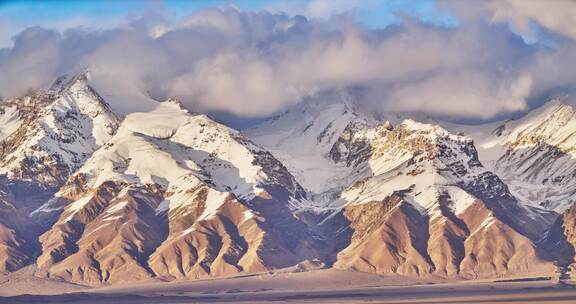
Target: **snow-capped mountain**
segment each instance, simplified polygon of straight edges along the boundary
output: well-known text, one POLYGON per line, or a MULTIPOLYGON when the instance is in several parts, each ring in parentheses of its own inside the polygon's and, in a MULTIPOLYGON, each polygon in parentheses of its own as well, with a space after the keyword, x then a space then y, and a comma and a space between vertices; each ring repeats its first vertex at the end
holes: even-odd
POLYGON ((18 268, 28 261, 38 229, 35 224, 28 221, 28 213, 47 200, 67 179, 96 149, 109 140, 116 130, 119 120, 102 99, 88 84, 87 74, 80 74, 69 79, 65 77, 59 78, 48 90, 39 90, 21 98, 5 101, 0 106, 1 135, 0 150, 0 198, 3 202, 3 207, 0 211, 0 218, 2 229, 0 241, 0 250, 4 251, 0 267, 0 271, 18 268))
POLYGON ((575 260, 574 246, 576 245, 575 231, 576 171, 575 163, 576 125, 576 111, 572 106, 565 104, 560 100, 554 99, 519 119, 475 127, 450 126, 473 136, 479 148, 481 157, 508 185, 511 191, 517 198, 527 205, 554 211, 560 215, 539 242, 541 247, 551 254, 559 265, 563 268, 563 272, 573 272, 575 260))
POLYGON ((467 279, 551 274, 574 263, 573 207, 576 183, 574 179, 575 111, 569 106, 554 101, 520 119, 479 126, 465 126, 402 118, 408 114, 375 115, 355 102, 354 95, 345 91, 322 93, 242 133, 186 108, 173 99, 157 103, 152 110, 118 116, 90 84, 89 73, 57 79, 53 87, 0 103, 0 272, 12 271, 34 263, 37 275, 90 285, 153 279, 190 279, 270 271, 313 261, 317 265, 382 274, 467 279))
MULTIPOLYGON (((375 126, 356 115, 349 115, 345 103, 335 103, 315 112, 321 118, 308 120, 322 123, 314 134, 307 120, 293 120, 291 136, 277 137, 275 142, 270 142, 273 133, 287 125, 300 109, 265 123, 262 127, 250 130, 256 140, 276 153, 279 146, 294 147, 294 159, 299 159, 318 148, 313 164, 326 164, 322 167, 335 168, 328 184, 338 186, 331 188, 311 188, 319 198, 310 205, 301 206, 300 212, 314 219, 312 228, 326 238, 338 243, 333 261, 336 267, 386 274, 456 276, 469 278, 503 276, 545 269, 552 272, 554 267, 535 244, 554 218, 554 213, 524 205, 518 202, 499 177, 485 168, 480 161, 471 138, 451 133, 439 126, 406 120, 395 126, 388 121, 375 126), (490 240, 499 242, 499 246, 483 246, 490 240), (318 132, 327 136, 326 144, 319 140, 318 132)), ((290 160, 290 150, 280 149, 280 157, 290 160)), ((313 167, 305 173, 318 177, 313 167)), ((301 163, 294 162, 297 171, 301 163)))
POLYGON ((375 123, 375 119, 357 109, 351 96, 346 92, 335 92, 330 94, 326 93, 308 100, 298 106, 255 127, 244 131, 250 138, 270 151, 289 168, 301 185, 311 192, 320 193, 339 188, 347 184, 355 173, 343 162, 335 162, 328 156, 343 132, 352 128, 356 125, 367 125, 375 123))
POLYGON ((2 119, 9 122, 3 136, 2 153, 0 160, 0 174, 9 179, 15 179, 35 182, 46 187, 56 187, 62 184, 70 174, 80 167, 83 163, 98 147, 107 142, 116 130, 119 120, 101 98, 87 83, 87 74, 81 74, 69 80, 61 77, 48 91, 42 91, 19 100, 9 102, 2 119))
POLYGON ((540 108, 533 111, 521 119, 473 127, 455 127, 474 138, 479 150, 482 161, 508 183, 513 194, 527 204, 561 212, 569 208, 576 199, 576 111, 571 106, 564 104, 558 100, 552 100, 540 108))
POLYGON ((128 114, 112 138, 92 155, 51 200, 34 212, 57 215, 56 223, 40 237, 42 252, 36 263, 51 276, 84 283, 114 282, 147 278, 153 275, 169 278, 196 278, 211 275, 222 275, 245 271, 259 271, 290 266, 307 256, 300 247, 310 238, 304 225, 291 212, 289 205, 305 198, 305 193, 283 165, 264 150, 253 144, 238 132, 215 122, 203 115, 192 114, 172 100, 160 104, 152 112, 128 114))
POLYGON ((350 244, 337 254, 336 266, 380 273, 422 276, 428 274, 442 276, 472 278, 502 276, 553 268, 548 260, 541 258, 541 253, 535 243, 552 220, 550 215, 522 205, 510 194, 506 186, 496 175, 485 169, 479 161, 472 140, 466 137, 452 134, 438 126, 418 123, 408 120, 393 128, 385 125, 366 132, 371 136, 372 153, 366 164, 372 173, 369 177, 358 181, 341 193, 341 198, 345 203, 342 214, 349 221, 353 231, 350 244), (495 242, 498 246, 487 246, 488 242, 495 242), (381 247, 377 252, 374 246, 384 243, 381 247))

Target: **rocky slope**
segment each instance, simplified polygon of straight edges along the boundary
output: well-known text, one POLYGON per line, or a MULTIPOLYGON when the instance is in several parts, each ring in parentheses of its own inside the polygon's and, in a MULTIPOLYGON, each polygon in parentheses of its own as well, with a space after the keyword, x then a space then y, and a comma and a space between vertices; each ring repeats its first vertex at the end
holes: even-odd
POLYGON ((454 129, 459 129, 475 139, 483 162, 506 181, 514 195, 528 204, 555 211, 560 213, 569 208, 576 199, 576 163, 575 159, 576 135, 576 112, 572 106, 563 103, 559 100, 552 100, 540 108, 519 119, 472 128, 458 126, 454 129))
POLYGON ((118 119, 98 94, 88 85, 87 74, 81 74, 69 80, 65 77, 58 79, 50 89, 36 91, 24 97, 3 102, 0 106, 1 135, 0 148, 0 199, 3 203, 0 209, 1 233, 0 249, 5 253, 0 267, 0 271, 12 270, 21 266, 30 256, 30 252, 34 250, 35 242, 39 227, 33 222, 29 221, 28 214, 47 200, 90 155, 113 135, 118 125, 118 119))
POLYGON ((549 257, 536 246, 535 242, 540 236, 552 218, 518 203, 498 177, 485 169, 478 160, 476 151, 470 139, 451 134, 439 127, 406 121, 394 128, 383 126, 366 132, 370 139, 372 150, 367 165, 372 173, 369 177, 356 182, 342 193, 341 197, 345 202, 342 214, 350 223, 352 234, 350 244, 337 255, 335 266, 385 274, 399 274, 411 276, 423 276, 431 274, 443 277, 477 278, 506 276, 541 271, 553 272, 554 268, 549 257))
POLYGON ((46 189, 58 187, 66 181, 67 177, 83 164, 86 159, 100 146, 108 141, 118 126, 118 119, 103 100, 87 83, 87 74, 82 74, 69 80, 61 78, 48 91, 41 91, 19 100, 9 101, 5 107, 5 115, 10 115, 13 119, 3 133, 8 134, 3 137, 0 159, 0 174, 10 180, 26 181, 36 184, 46 189))
POLYGON ((450 126, 460 130, 473 137, 480 148, 480 156, 509 186, 512 193, 525 204, 552 211, 560 215, 539 241, 539 245, 553 256, 563 275, 573 273, 575 258, 574 250, 576 242, 574 237, 576 189, 575 145, 576 141, 576 112, 572 106, 555 99, 519 119, 476 127, 450 126))
POLYGON ((304 224, 295 217, 290 209, 290 203, 305 199, 305 193, 282 164, 237 132, 215 122, 203 115, 190 114, 172 100, 160 104, 155 111, 128 115, 113 138, 93 154, 52 199, 37 211, 57 217, 56 223, 39 238, 43 248, 36 264, 50 276, 76 282, 93 283, 135 280, 157 276, 168 279, 179 278, 196 278, 212 275, 228 275, 244 271, 252 272, 291 266, 313 254, 306 245, 310 236, 304 224))
POLYGON ((0 272, 12 271, 35 262, 38 275, 89 285, 153 279, 190 279, 260 272, 307 264, 392 275, 469 279, 551 274, 559 268, 568 270, 574 262, 574 177, 575 110, 556 101, 517 120, 472 127, 421 123, 393 114, 381 119, 355 103, 353 95, 343 92, 321 94, 243 133, 221 124, 204 115, 192 113, 174 100, 160 101, 152 111, 132 113, 121 119, 89 84, 88 73, 74 77, 60 79, 48 90, 39 90, 24 97, 3 102, 0 108, 0 272))
POLYGON ((562 267, 574 269, 576 261, 575 247, 576 245, 576 205, 573 205, 562 214, 554 223, 541 241, 541 246, 556 257, 558 265, 562 267))
MULTIPOLYGON (((364 120, 348 120, 339 134, 331 134, 330 145, 321 156, 334 167, 344 168, 348 172, 340 186, 315 195, 320 198, 314 207, 302 206, 300 212, 313 223, 316 232, 337 244, 331 262, 336 267, 386 274, 473 278, 507 276, 542 271, 551 273, 555 270, 551 258, 535 244, 555 218, 555 213, 522 204, 510 193, 506 184, 496 175, 484 168, 478 157, 472 139, 450 133, 440 127, 407 120, 395 127, 389 122, 373 127, 364 120)), ((257 142, 275 147, 259 129, 251 131, 257 142)), ((285 137, 284 146, 292 145, 292 137, 285 137)), ((300 151, 313 149, 299 144, 300 151)), ((283 120, 282 116, 267 124, 283 120)), ((318 111, 324 116, 328 111, 318 111)))
POLYGON ((257 143, 263 146, 268 150, 285 165, 305 189, 313 193, 322 193, 335 189, 339 189, 348 184, 354 179, 356 174, 345 162, 335 162, 328 156, 340 137, 356 125, 365 126, 377 123, 376 119, 361 111, 354 103, 353 97, 348 92, 337 92, 329 94, 322 94, 303 103, 253 128, 245 130, 246 134, 257 143))

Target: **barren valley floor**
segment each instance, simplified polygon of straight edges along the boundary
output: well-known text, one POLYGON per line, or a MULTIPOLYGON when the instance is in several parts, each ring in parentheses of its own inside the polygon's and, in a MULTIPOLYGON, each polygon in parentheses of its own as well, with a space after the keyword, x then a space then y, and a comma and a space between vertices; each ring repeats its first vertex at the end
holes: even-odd
POLYGON ((328 270, 320 270, 298 273, 274 273, 217 279, 163 283, 155 282, 100 288, 91 288, 63 283, 30 278, 30 269, 2 278, 0 289, 0 303, 502 303, 574 303, 576 299, 576 287, 544 277, 538 278, 498 281, 439 282, 422 280, 418 281, 399 277, 385 277, 346 271, 328 270), (32 295, 23 293, 37 293, 32 295))

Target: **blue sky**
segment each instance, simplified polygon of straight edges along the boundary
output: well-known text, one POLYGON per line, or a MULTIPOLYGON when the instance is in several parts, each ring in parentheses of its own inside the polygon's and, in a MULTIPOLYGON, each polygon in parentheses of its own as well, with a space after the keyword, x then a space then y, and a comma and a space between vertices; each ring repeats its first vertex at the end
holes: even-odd
POLYGON ((303 14, 311 18, 324 19, 330 16, 347 12, 352 12, 358 22, 370 28, 382 28, 398 21, 396 14, 401 13, 415 16, 425 22, 453 26, 457 25, 457 19, 453 16, 436 8, 434 0, 275 0, 195 0, 135 1, 131 0, 99 1, 78 1, 56 0, 48 1, 26 0, 0 0, 0 48, 12 46, 12 37, 27 27, 36 26, 61 30, 77 27, 98 28, 104 29, 114 27, 137 17, 150 10, 154 11, 163 10, 166 17, 176 20, 189 15, 199 10, 211 7, 221 7, 232 6, 247 11, 268 10, 274 12, 285 12, 290 15, 303 14))

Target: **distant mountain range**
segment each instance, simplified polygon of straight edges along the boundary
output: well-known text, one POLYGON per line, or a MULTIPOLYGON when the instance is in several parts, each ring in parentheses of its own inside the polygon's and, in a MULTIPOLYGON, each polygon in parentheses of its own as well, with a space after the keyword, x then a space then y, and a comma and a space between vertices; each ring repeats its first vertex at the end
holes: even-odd
POLYGON ((185 108, 175 100, 160 101, 154 110, 119 116, 89 83, 89 73, 58 79, 51 88, 37 90, 25 96, 0 103, 0 272, 11 272, 34 263, 36 275, 89 285, 156 279, 167 280, 203 278, 262 272, 291 267, 331 267, 380 274, 457 279, 495 278, 572 272, 575 259, 576 223, 576 110, 554 99, 520 119, 475 126, 458 125, 396 114, 375 116, 344 92, 334 92, 306 100, 280 115, 241 132, 185 108))

